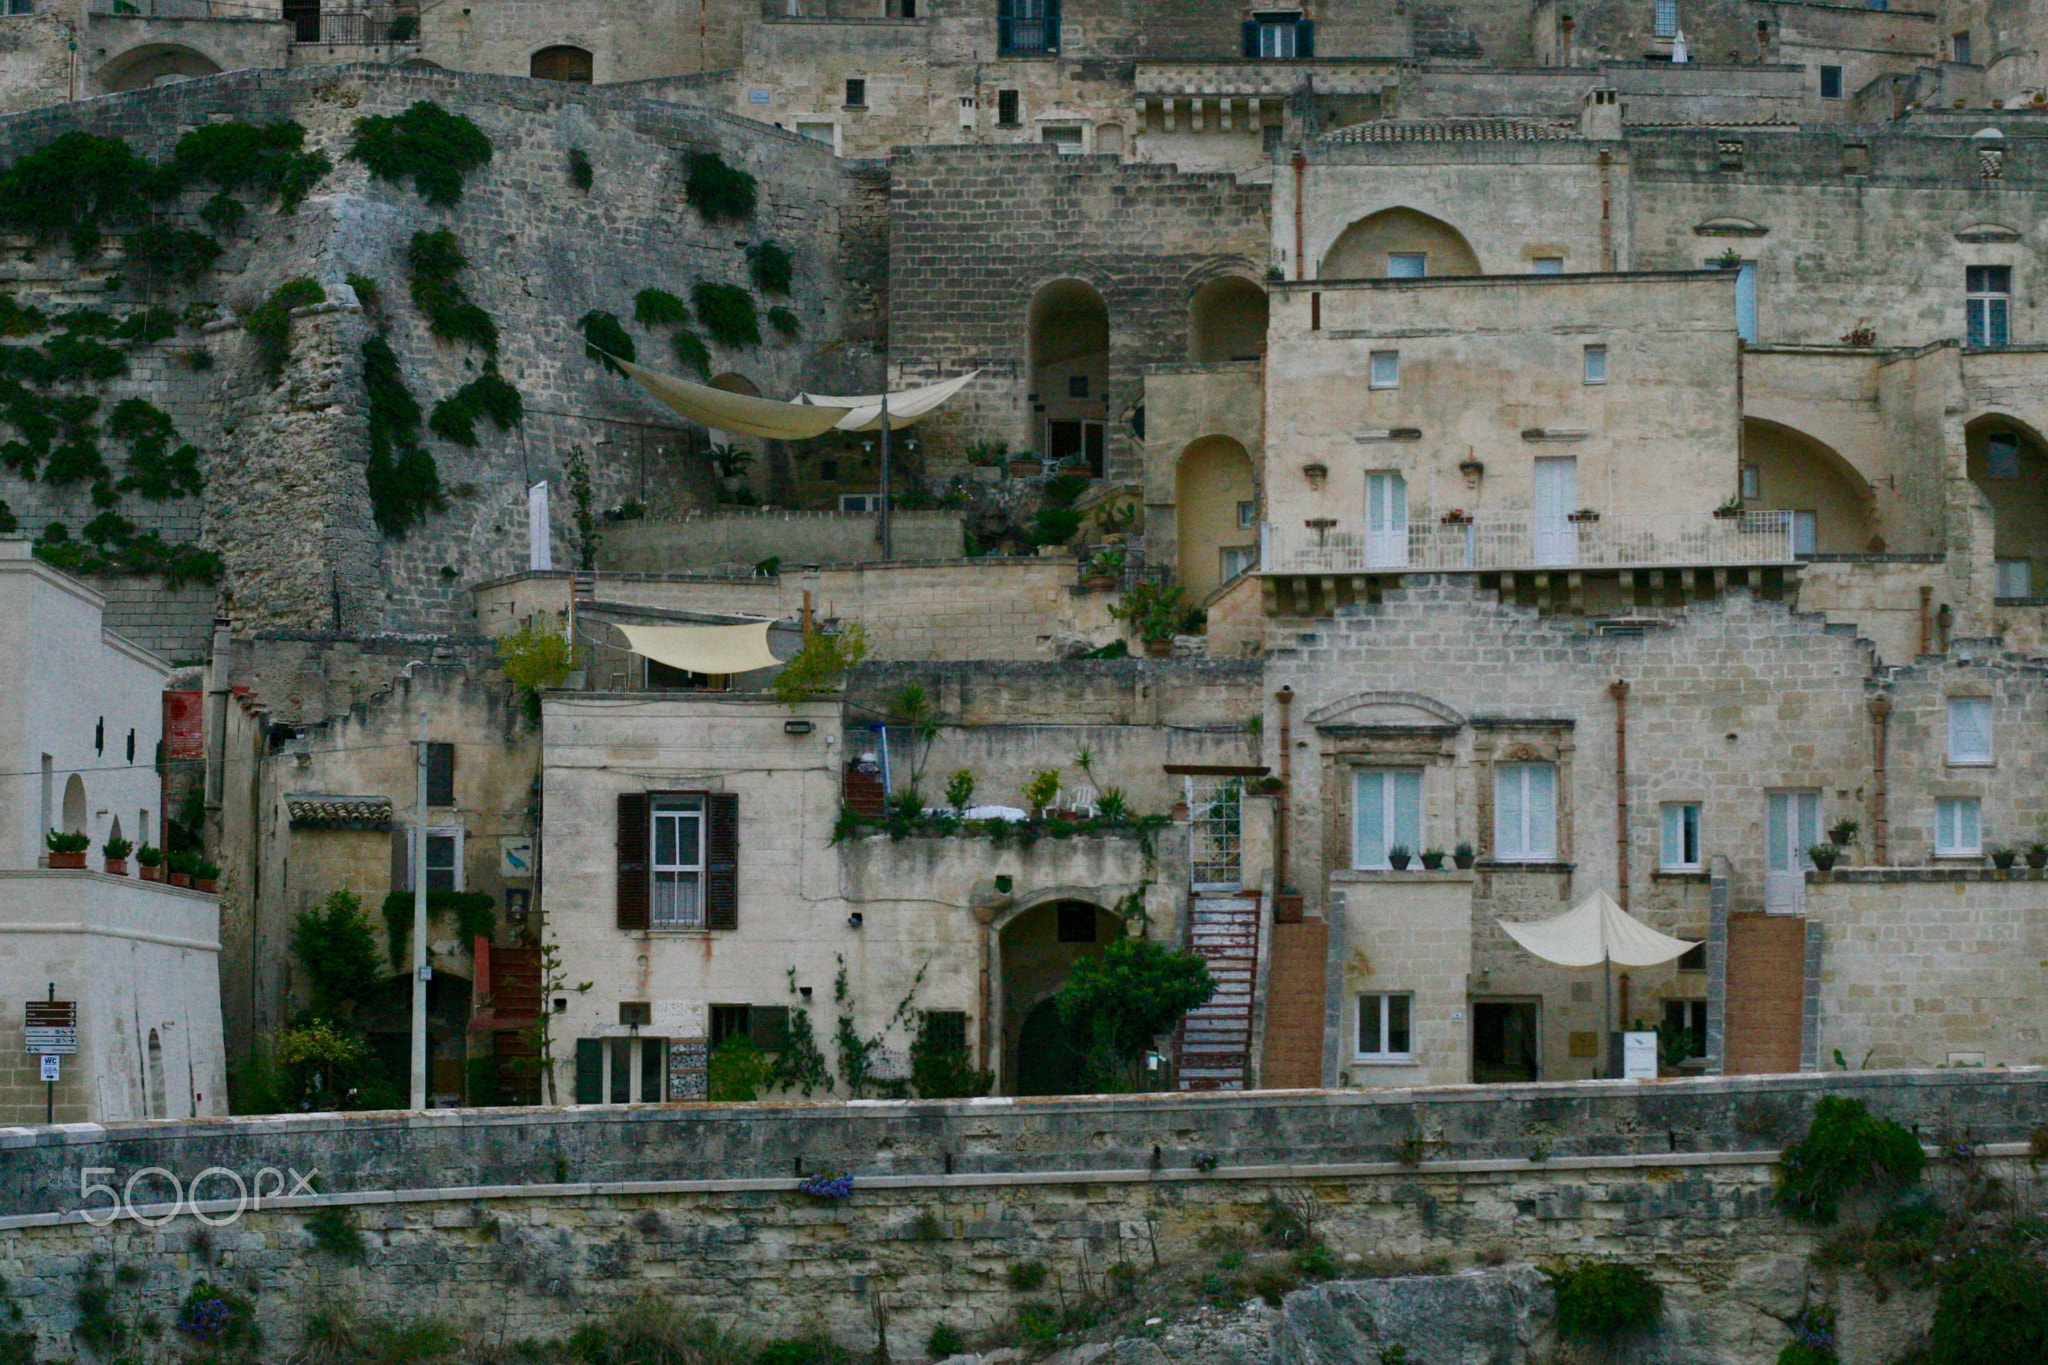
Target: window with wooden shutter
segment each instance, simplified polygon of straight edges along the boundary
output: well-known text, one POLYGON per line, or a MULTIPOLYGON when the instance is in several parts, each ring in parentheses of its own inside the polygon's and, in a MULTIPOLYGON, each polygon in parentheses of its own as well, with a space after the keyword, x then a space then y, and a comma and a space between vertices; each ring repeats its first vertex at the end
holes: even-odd
POLYGON ((603 1102, 603 1068, 602 1039, 577 1039, 575 1054, 576 1063, 574 1100, 578 1104, 595 1104, 603 1102))
POLYGON ((790 1008, 783 1006, 754 1006, 750 1011, 749 1018, 751 1042, 764 1052, 781 1052, 788 1046, 790 1008))
POLYGON ((738 797, 731 793, 709 793, 706 798, 707 818, 706 845, 705 926, 709 930, 732 930, 737 928, 738 797))
POLYGON ((649 926, 649 880, 648 873, 650 848, 649 799, 646 793, 621 793, 618 798, 617 850, 616 925, 621 930, 646 930, 649 926))
POLYGON ((429 742, 427 746, 427 802, 429 806, 445 807, 454 806, 455 745, 451 743, 429 742))

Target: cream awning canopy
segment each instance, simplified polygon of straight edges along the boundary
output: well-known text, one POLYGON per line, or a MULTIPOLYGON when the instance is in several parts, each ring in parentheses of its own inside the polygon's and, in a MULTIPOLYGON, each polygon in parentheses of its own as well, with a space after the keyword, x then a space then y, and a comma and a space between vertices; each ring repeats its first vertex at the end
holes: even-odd
POLYGON ((1603 890, 1597 890, 1575 908, 1551 920, 1516 923, 1498 921, 1502 930, 1535 956, 1557 965, 1571 967, 1597 966, 1607 962, 1630 967, 1649 967, 1672 961, 1697 945, 1659 933, 1630 916, 1603 890))
MULTIPOLYGON (((609 360, 677 413, 712 429, 768 439, 797 440, 819 436, 830 430, 859 431, 880 429, 881 395, 841 398, 799 394, 799 401, 785 403, 730 391, 652 370, 625 359, 607 356, 609 360)), ((944 404, 977 375, 976 371, 940 384, 888 394, 888 420, 892 430, 907 427, 944 404)))
POLYGON ((766 639, 773 622, 765 621, 740 625, 668 626, 617 625, 632 652, 675 668, 704 675, 734 675, 777 666, 782 662, 770 650, 766 639))

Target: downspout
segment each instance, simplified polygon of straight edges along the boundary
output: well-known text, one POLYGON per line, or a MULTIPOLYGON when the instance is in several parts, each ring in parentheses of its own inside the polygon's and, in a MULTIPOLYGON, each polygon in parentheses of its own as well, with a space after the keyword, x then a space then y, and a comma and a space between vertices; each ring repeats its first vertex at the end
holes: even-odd
POLYGON ((1629 682, 1618 680, 1610 685, 1608 691, 1615 704, 1615 761, 1616 843, 1617 901, 1622 909, 1627 910, 1630 904, 1629 813, 1627 786, 1627 741, 1626 702, 1630 689, 1629 682))
POLYGON ((1304 153, 1297 150, 1292 159, 1292 166, 1294 173, 1294 202, 1293 207, 1294 231, 1295 280, 1307 279, 1305 268, 1305 214, 1304 209, 1305 175, 1309 163, 1304 153))
POLYGON ((1918 639, 1917 655, 1926 657, 1930 652, 1932 615, 1931 607, 1932 586, 1923 585, 1919 588, 1918 639))
POLYGON ((1881 693, 1870 700, 1868 708, 1873 728, 1873 792, 1871 804, 1872 828, 1872 855, 1876 866, 1888 866, 1888 814, 1887 805, 1888 783, 1887 769, 1888 723, 1893 706, 1888 696, 1881 693))
POLYGON ((1600 235, 1601 269, 1610 272, 1615 269, 1613 242, 1611 185, 1611 153, 1603 150, 1598 155, 1601 202, 1599 231, 1600 235))
POLYGON ((1291 687, 1284 686, 1274 694, 1279 710, 1277 774, 1281 788, 1274 810, 1273 843, 1273 868, 1275 912, 1292 879, 1288 875, 1288 810, 1291 797, 1291 704, 1293 697, 1291 687))
MULTIPOLYGON (((210 651, 206 725, 208 732, 206 739, 207 762, 204 777, 204 792, 207 811, 216 821, 221 820, 225 793, 225 734, 230 686, 228 679, 230 636, 230 623, 228 617, 218 616, 214 619, 210 651)), ((220 837, 216 825, 215 838, 220 837)))

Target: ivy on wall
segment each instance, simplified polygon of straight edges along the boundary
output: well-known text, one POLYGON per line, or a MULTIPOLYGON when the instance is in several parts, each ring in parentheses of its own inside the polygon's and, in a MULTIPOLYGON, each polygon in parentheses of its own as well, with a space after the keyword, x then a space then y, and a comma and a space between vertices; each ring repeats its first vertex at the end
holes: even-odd
POLYGON ((274 382, 280 378, 290 355, 291 312, 296 308, 307 307, 326 301, 325 291, 316 281, 301 277, 287 281, 278 287, 264 303, 251 310, 244 321, 245 330, 257 346, 259 363, 274 382))
POLYGON ((753 176, 728 164, 717 153, 693 153, 688 158, 684 200, 708 222, 739 222, 753 215, 757 200, 757 185, 753 176))
MULTIPOLYGON (((284 120, 260 126, 239 122, 208 125, 185 135, 174 148, 171 164, 185 181, 208 180, 220 187, 223 197, 240 190, 252 190, 264 198, 277 197, 281 213, 292 214, 317 182, 332 170, 332 162, 323 150, 304 151, 305 129, 295 122, 284 120)), ((239 202, 228 199, 237 205, 232 217, 239 219, 239 202)))
POLYGON ((349 156, 363 163, 375 178, 401 183, 409 179, 418 193, 430 204, 447 207, 459 203, 468 174, 490 161, 494 150, 488 137, 470 120, 431 101, 419 101, 399 116, 369 116, 356 120, 349 156))
POLYGON ((428 320, 432 334, 447 341, 473 344, 491 359, 497 355, 499 332, 489 313, 471 300, 457 278, 468 265, 453 231, 442 229, 431 232, 415 232, 408 249, 407 260, 413 301, 428 320))
POLYGON ((757 289, 766 294, 789 295, 793 272, 793 262, 788 252, 775 241, 763 241, 748 248, 746 254, 752 278, 757 289))
POLYGON ((429 426, 435 433, 464 446, 476 445, 475 424, 479 418, 487 418, 502 431, 507 431, 523 421, 523 399, 518 389, 493 370, 484 373, 436 404, 429 420, 429 426))
POLYGON ((75 574, 162 576, 173 590, 188 583, 215 584, 222 566, 218 554, 187 544, 165 542, 156 531, 138 531, 134 525, 110 510, 97 515, 83 530, 83 540, 72 540, 64 523, 50 522, 33 548, 37 557, 57 568, 75 574))
POLYGON ((124 491, 132 491, 153 502, 200 494, 203 489, 199 449, 190 443, 170 448, 177 434, 172 418, 143 399, 129 398, 116 405, 106 424, 107 434, 128 444, 130 451, 127 463, 129 472, 118 485, 124 491))
POLYGON ((752 295, 738 286, 700 281, 692 291, 697 317, 713 340, 721 345, 734 348, 758 346, 761 340, 758 320, 752 295))
POLYGON ((613 313, 593 309, 577 321, 586 342, 586 356, 623 379, 627 377, 624 370, 614 362, 613 356, 630 362, 637 359, 636 344, 613 313))
POLYGON ((434 459, 419 443, 421 409, 404 380, 399 358, 381 335, 366 341, 362 352, 369 409, 369 456, 366 473, 376 523, 386 535, 400 537, 414 524, 446 504, 434 459))

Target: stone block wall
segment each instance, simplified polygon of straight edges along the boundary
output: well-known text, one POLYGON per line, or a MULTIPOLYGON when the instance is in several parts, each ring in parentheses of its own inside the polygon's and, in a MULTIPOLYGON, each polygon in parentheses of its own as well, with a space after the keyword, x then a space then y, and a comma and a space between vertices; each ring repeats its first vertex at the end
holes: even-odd
MULTIPOLYGON (((605 527, 599 558, 603 569, 624 572, 669 572, 711 569, 727 565, 750 566, 774 556, 781 561, 784 571, 794 575, 805 564, 849 564, 879 558, 874 515, 858 513, 797 513, 772 511, 757 513, 718 512, 702 518, 619 523, 605 527)), ((962 550, 961 513, 898 512, 893 519, 892 535, 895 554, 909 560, 959 558, 962 550)))

